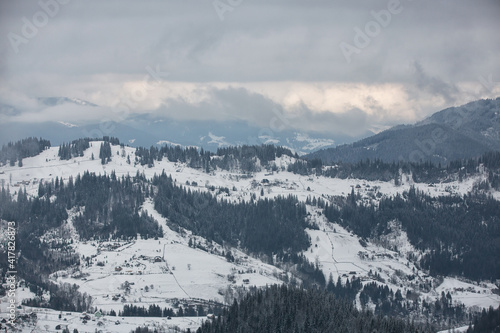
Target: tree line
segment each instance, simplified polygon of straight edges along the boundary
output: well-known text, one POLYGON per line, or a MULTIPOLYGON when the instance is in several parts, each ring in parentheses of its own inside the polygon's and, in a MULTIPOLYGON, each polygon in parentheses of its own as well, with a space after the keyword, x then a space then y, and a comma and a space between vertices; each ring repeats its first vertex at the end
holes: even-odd
POLYGON ((260 171, 263 167, 277 170, 277 166, 273 164, 274 160, 284 155, 291 156, 298 158, 298 155, 294 154, 287 148, 270 145, 251 146, 243 145, 243 146, 219 148, 216 153, 209 152, 203 149, 198 150, 196 147, 164 146, 160 148, 152 146, 148 149, 141 147, 137 148, 135 154, 137 163, 143 165, 154 166, 155 161, 160 161, 165 157, 171 162, 177 162, 186 163, 190 167, 204 170, 207 173, 218 168, 225 170, 232 170, 237 169, 243 172, 253 172, 260 171))
POLYGON ((10 142, 6 145, 3 145, 0 151, 0 166, 9 163, 10 166, 15 166, 16 162, 17 162, 19 166, 22 166, 22 159, 35 156, 39 154, 46 149, 51 147, 50 141, 41 138, 29 137, 30 138, 23 139, 16 142, 10 142))
POLYGON ((319 159, 300 159, 288 165, 287 171, 302 175, 321 175, 327 177, 344 179, 349 178, 364 179, 370 181, 394 181, 396 185, 402 183, 401 174, 403 173, 412 176, 412 181, 426 183, 447 182, 457 180, 461 181, 466 178, 477 174, 482 171, 479 166, 483 165, 488 172, 488 180, 492 188, 500 189, 500 152, 496 151, 491 151, 474 158, 450 161, 447 165, 436 164, 429 161, 416 163, 404 161, 394 162, 385 162, 379 159, 368 159, 352 163, 346 163, 340 162, 330 165, 326 165, 319 159))
POLYGON ((74 157, 80 157, 84 156, 84 151, 90 147, 90 141, 93 139, 87 138, 82 139, 74 140, 70 143, 63 143, 59 146, 58 155, 61 160, 69 160, 74 157))

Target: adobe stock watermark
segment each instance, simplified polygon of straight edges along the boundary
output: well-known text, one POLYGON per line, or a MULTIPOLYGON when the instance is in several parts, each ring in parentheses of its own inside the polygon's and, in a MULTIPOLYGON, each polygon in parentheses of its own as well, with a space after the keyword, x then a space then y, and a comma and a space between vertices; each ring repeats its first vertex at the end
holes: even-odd
POLYGON ((225 17, 224 16, 227 12, 231 12, 242 4, 244 0, 214 0, 212 4, 220 20, 220 21, 224 21, 225 17))
POLYGON ((44 28, 49 22, 52 19, 58 14, 62 5, 68 4, 71 0, 40 0, 38 3, 40 10, 34 13, 30 19, 25 16, 21 17, 22 25, 20 30, 21 34, 18 34, 11 31, 6 35, 9 41, 13 50, 16 54, 19 53, 19 45, 26 44, 38 35, 40 29, 44 28))
MULTIPOLYGON (((418 149, 411 151, 407 159, 402 155, 399 156, 399 161, 405 161, 407 160, 414 163, 418 163, 425 160, 426 156, 430 156, 434 155, 436 151, 436 147, 440 144, 444 143, 448 138, 447 134, 445 132, 442 128, 438 127, 432 131, 430 136, 426 139, 420 140, 415 138, 414 142, 418 149)), ((460 123, 461 126, 461 119, 457 119, 460 123)))
MULTIPOLYGON (((419 148, 414 150, 409 154, 408 159, 401 155, 399 156, 399 160, 403 161, 407 160, 414 163, 418 163, 425 160, 427 155, 427 157, 432 156, 436 154, 438 145, 442 144, 449 139, 446 133, 443 128, 437 127, 431 132, 430 137, 422 140, 416 139, 414 141, 415 145, 419 148)), ((461 108, 456 108, 455 111, 456 111, 454 119, 452 119, 453 123, 449 126, 458 131, 463 126, 464 121, 468 116, 465 110, 461 108)))
POLYGON ((493 81, 493 76, 494 75, 490 74, 485 78, 484 76, 480 75, 478 78, 479 81, 486 90, 490 93, 492 93, 496 85, 500 84, 500 82, 497 82, 493 81))
POLYGON ((126 116, 138 106, 140 102, 144 101, 152 90, 157 86, 163 83, 163 79, 169 76, 169 72, 162 72, 157 64, 154 70, 151 66, 146 66, 145 69, 148 74, 143 77, 142 84, 135 87, 133 91, 129 94, 120 98, 119 102, 112 108, 112 112, 117 116, 113 118, 115 119, 105 118, 101 120, 98 128, 91 130, 83 130, 84 137, 95 137, 100 138, 106 135, 110 135, 116 128, 114 122, 120 122, 126 119, 126 116))
POLYGON ((5 275, 7 286, 8 305, 7 307, 8 321, 6 321, 12 325, 15 325, 17 306, 17 251, 16 247, 17 233, 16 222, 7 222, 7 247, 6 245, 7 253, 7 271, 5 275))
POLYGON ((380 35, 382 28, 388 27, 392 20, 393 15, 397 15, 401 13, 404 8, 399 0, 390 0, 387 4, 387 9, 383 9, 379 11, 371 10, 371 16, 375 19, 368 21, 364 26, 364 30, 357 26, 354 27, 355 36, 354 35, 352 44, 342 41, 339 45, 341 51, 348 64, 353 60, 350 58, 355 54, 359 54, 362 50, 369 46, 373 39, 380 35))
POLYGON ((263 128, 259 131, 258 138, 261 142, 261 143, 266 144, 266 138, 273 138, 275 133, 276 132, 280 132, 287 128, 291 128, 291 125, 289 117, 285 112, 280 112, 277 108, 273 107, 272 110, 275 116, 270 119, 269 123, 269 127, 263 128))

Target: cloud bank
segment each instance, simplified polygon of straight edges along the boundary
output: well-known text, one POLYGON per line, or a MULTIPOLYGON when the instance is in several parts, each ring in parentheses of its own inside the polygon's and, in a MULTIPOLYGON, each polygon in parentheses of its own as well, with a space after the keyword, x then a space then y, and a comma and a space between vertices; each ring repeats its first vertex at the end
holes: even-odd
POLYGON ((268 2, 262 0, 230 2, 225 10, 217 9, 212 1, 198 2, 158 1, 138 2, 129 0, 111 1, 42 0, 1 2, 0 10, 0 121, 38 122, 50 120, 89 122, 112 116, 120 121, 134 114, 146 114, 184 119, 239 119, 264 127, 280 112, 285 115, 291 127, 304 130, 358 132, 383 129, 398 123, 411 123, 448 106, 457 105, 479 98, 493 98, 500 95, 500 37, 498 33, 500 6, 497 1, 484 1, 479 5, 468 0, 434 2, 405 0, 344 2, 318 1, 311 3, 296 0, 268 2), (77 107, 43 107, 35 99, 42 96, 67 96, 87 100, 100 106, 91 111, 77 107), (347 60, 341 48, 342 42, 359 47, 347 60), (390 16, 383 17, 392 7, 399 9, 390 16))

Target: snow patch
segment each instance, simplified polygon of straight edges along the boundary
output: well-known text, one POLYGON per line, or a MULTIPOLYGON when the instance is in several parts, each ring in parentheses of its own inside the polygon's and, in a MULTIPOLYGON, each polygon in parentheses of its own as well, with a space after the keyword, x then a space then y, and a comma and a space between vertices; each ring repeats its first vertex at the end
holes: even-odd
POLYGON ((307 144, 300 149, 302 150, 309 151, 313 151, 318 150, 322 148, 329 147, 335 145, 335 141, 331 139, 326 139, 310 138, 307 134, 303 133, 295 133, 295 140, 299 142, 306 142, 307 144))
POLYGON ((59 123, 70 128, 77 127, 78 127, 77 125, 67 122, 62 121, 58 121, 58 123, 59 123))
POLYGON ((228 142, 224 140, 226 138, 223 136, 217 136, 215 135, 211 132, 209 132, 208 136, 210 139, 211 140, 207 142, 210 144, 217 144, 219 147, 230 146, 232 145, 228 142))

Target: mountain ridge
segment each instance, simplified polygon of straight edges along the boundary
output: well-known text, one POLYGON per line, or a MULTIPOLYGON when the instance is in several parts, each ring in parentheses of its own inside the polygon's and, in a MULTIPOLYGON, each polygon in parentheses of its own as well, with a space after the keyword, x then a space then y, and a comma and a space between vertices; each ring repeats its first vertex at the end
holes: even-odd
POLYGON ((325 163, 340 162, 356 162, 367 159, 379 159, 386 162, 406 161, 413 162, 429 162, 445 164, 452 160, 475 157, 491 150, 500 150, 500 98, 493 100, 479 100, 457 107, 448 108, 437 112, 425 119, 412 125, 398 125, 372 136, 360 140, 353 143, 317 151, 307 155, 308 159, 319 158, 325 163))

